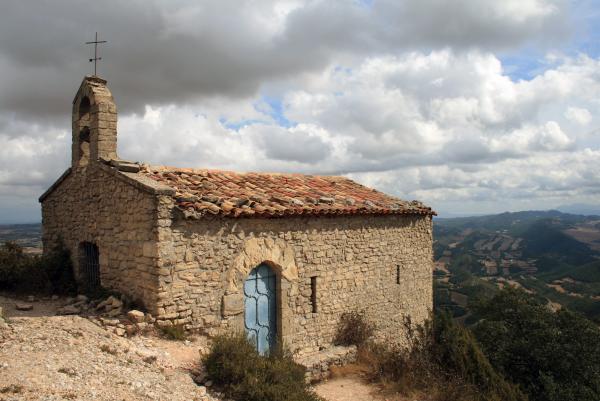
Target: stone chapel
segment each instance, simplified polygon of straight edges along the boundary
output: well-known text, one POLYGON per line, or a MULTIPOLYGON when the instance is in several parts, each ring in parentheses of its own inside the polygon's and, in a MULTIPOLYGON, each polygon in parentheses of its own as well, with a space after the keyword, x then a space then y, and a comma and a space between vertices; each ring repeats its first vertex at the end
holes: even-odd
POLYGON ((45 251, 61 240, 71 252, 76 277, 83 289, 101 287, 119 292, 142 305, 155 316, 159 325, 183 325, 188 329, 213 334, 233 330, 245 330, 261 352, 269 350, 276 341, 282 341, 299 357, 330 349, 342 312, 363 311, 376 327, 376 336, 387 341, 399 341, 402 336, 403 316, 410 315, 414 323, 423 322, 432 308, 432 209, 416 201, 408 202, 361 185, 345 177, 270 173, 242 173, 217 170, 158 166, 121 160, 117 155, 117 109, 105 80, 94 75, 83 78, 72 105, 72 164, 41 197, 43 221, 43 240, 45 251))

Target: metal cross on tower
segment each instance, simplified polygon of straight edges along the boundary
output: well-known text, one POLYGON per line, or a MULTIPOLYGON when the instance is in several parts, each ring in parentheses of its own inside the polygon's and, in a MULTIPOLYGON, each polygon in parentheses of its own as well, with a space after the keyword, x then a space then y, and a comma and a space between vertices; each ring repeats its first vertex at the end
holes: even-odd
POLYGON ((96 31, 95 36, 95 41, 85 42, 85 44, 94 44, 94 58, 90 58, 88 62, 94 62, 94 76, 98 75, 97 74, 97 61, 102 59, 102 58, 98 56, 97 52, 98 44, 102 43, 106 43, 108 42, 104 40, 102 41, 98 41, 98 34, 96 31))

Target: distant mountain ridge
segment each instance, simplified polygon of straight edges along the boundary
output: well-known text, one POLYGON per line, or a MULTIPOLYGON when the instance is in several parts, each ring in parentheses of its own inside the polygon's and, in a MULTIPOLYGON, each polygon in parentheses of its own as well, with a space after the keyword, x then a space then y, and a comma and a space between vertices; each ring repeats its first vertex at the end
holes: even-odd
POLYGON ((521 287, 552 304, 553 308, 566 307, 580 312, 600 323, 600 216, 565 213, 558 210, 509 212, 491 215, 455 218, 435 218, 434 223, 434 251, 436 262, 436 285, 438 289, 438 306, 451 308, 455 316, 468 313, 467 302, 457 303, 460 297, 486 296, 507 285, 521 287))
POLYGON ((8 241, 15 242, 33 253, 38 253, 42 248, 41 237, 42 227, 41 223, 31 223, 27 224, 8 224, 0 225, 0 245, 8 241))
POLYGON ((600 216, 600 206, 587 204, 575 203, 576 204, 562 205, 556 208, 558 210, 565 213, 576 214, 590 216, 600 216))

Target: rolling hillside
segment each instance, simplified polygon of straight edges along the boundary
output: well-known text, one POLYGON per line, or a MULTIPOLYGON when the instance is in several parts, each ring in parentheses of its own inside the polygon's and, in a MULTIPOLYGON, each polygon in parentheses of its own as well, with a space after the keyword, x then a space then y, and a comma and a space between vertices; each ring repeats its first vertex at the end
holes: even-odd
POLYGON ((451 309, 456 317, 469 316, 468 305, 477 298, 491 296, 497 289, 507 285, 520 287, 542 298, 553 308, 565 307, 581 312, 600 323, 600 216, 586 216, 563 213, 556 211, 526 211, 494 215, 451 219, 435 219, 434 224, 436 271, 436 306, 451 309), (458 294, 466 296, 462 299, 458 294))

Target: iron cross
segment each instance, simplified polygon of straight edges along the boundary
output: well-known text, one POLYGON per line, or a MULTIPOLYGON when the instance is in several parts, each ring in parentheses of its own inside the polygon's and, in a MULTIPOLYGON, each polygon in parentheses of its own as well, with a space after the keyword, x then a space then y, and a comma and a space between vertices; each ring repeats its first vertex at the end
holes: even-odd
POLYGON ((106 43, 108 42, 104 40, 102 41, 98 41, 98 34, 96 31, 95 36, 95 41, 85 42, 85 44, 94 44, 94 58, 90 58, 88 62, 94 62, 94 76, 98 75, 97 74, 97 61, 102 59, 102 58, 98 56, 97 52, 98 44, 102 43, 106 43))

